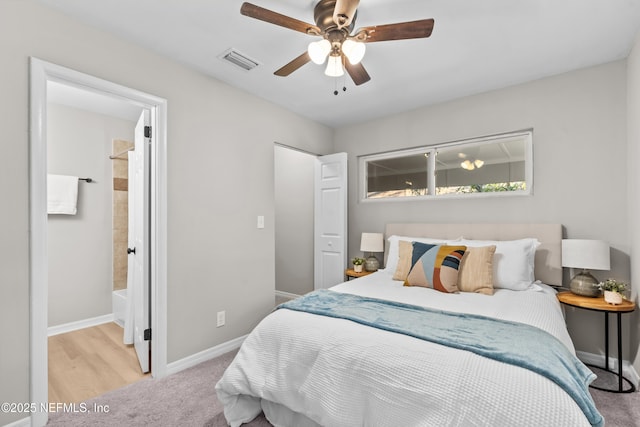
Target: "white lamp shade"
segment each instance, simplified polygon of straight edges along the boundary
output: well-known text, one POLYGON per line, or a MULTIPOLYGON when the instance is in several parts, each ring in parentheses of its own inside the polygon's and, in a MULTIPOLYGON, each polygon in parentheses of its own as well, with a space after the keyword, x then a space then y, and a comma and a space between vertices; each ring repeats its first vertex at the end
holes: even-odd
POLYGON ((330 55, 328 59, 327 66, 325 71, 325 75, 332 77, 338 77, 343 76, 344 72, 341 61, 341 55, 330 55))
POLYGON ((384 252, 383 233, 362 233, 360 250, 363 252, 384 252))
POLYGON ((322 64, 331 50, 331 43, 325 39, 319 40, 321 41, 311 42, 308 46, 308 52, 309 56, 314 63, 318 64, 322 64))
POLYGON ((610 248, 607 242, 599 240, 571 239, 562 239, 562 267, 586 269, 601 270, 610 270, 610 248))
POLYGON ((365 54, 366 49, 366 45, 364 43, 355 41, 350 39, 346 39, 342 44, 342 51, 352 65, 358 64, 363 58, 365 54))

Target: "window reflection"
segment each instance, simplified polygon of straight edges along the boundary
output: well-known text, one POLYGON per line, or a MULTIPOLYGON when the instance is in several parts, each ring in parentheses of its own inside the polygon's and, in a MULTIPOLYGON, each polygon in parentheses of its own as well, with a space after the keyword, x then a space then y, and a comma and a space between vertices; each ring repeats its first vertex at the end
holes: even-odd
POLYGON ((428 152, 411 155, 384 159, 374 160, 367 162, 367 198, 373 198, 400 197, 423 196, 428 194, 428 152))
POLYGON ((437 149, 436 160, 436 195, 507 191, 519 191, 526 190, 525 165, 526 137, 518 137, 514 138, 504 138, 479 144, 437 149))

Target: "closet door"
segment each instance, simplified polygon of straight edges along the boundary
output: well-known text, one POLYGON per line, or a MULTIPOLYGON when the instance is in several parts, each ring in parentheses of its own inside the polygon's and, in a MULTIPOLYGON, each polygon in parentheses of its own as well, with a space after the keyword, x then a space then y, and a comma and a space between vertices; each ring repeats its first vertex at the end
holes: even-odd
POLYGON ((315 170, 315 186, 314 257, 314 289, 325 289, 344 281, 346 265, 347 241, 347 153, 338 153, 318 157, 315 170))

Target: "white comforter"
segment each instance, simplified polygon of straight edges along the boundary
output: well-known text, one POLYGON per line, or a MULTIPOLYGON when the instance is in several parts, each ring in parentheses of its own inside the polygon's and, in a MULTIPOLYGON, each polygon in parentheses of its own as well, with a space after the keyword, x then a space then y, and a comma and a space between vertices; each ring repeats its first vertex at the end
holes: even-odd
MULTIPOLYGON (((588 421, 572 398, 551 380, 527 370, 470 353, 398 334, 365 326, 346 320, 281 309, 267 316, 246 339, 234 360, 216 386, 218 396, 225 408, 225 416, 232 427, 251 420, 262 411, 273 425, 294 427, 313 426, 338 427, 345 426, 589 426, 588 421)), ((531 324, 555 335, 574 353, 554 291, 542 284, 529 291, 496 290, 493 296, 465 293, 445 294, 425 288, 403 287, 401 282, 391 280, 391 275, 383 270, 377 273, 335 286, 332 290, 459 312, 472 313, 531 324)))

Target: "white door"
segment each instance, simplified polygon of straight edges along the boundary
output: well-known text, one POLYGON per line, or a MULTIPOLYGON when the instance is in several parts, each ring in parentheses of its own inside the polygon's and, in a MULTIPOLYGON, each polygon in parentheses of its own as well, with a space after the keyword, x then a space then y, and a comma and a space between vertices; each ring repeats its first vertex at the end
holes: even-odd
POLYGON ((129 268, 132 274, 131 281, 128 285, 132 287, 133 321, 133 337, 134 345, 142 371, 146 373, 150 371, 150 356, 149 352, 150 336, 150 308, 149 246, 149 152, 147 144, 149 139, 145 135, 145 128, 148 128, 150 120, 148 110, 143 110, 135 128, 135 151, 129 157, 130 161, 128 190, 129 204, 129 268))
POLYGON ((315 171, 315 219, 314 224, 314 289, 325 289, 344 281, 344 273, 346 268, 347 240, 347 153, 338 153, 330 155, 317 157, 315 171))

